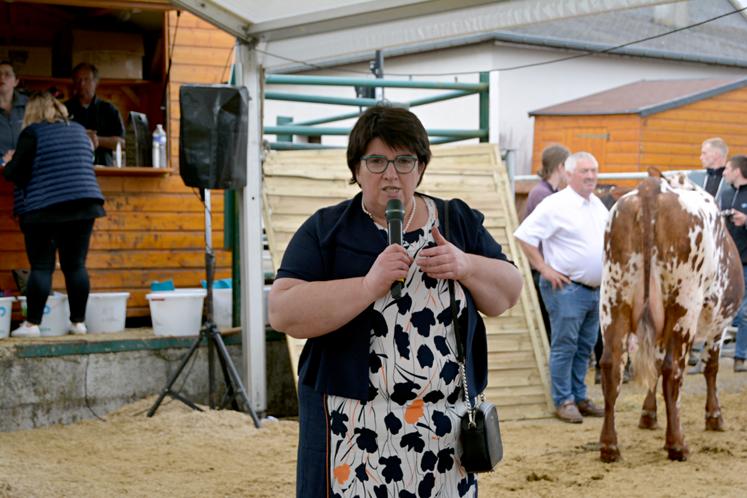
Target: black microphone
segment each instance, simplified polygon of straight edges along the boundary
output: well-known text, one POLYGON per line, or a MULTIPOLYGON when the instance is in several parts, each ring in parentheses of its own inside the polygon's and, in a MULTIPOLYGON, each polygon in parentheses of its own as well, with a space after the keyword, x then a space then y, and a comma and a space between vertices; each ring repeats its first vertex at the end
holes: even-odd
MULTIPOLYGON (((396 244, 402 245, 403 233, 403 223, 405 212, 401 199, 390 199, 387 203, 385 211, 385 216, 387 221, 388 235, 388 239, 389 245, 396 244)), ((404 278, 393 282, 391 289, 393 299, 400 299, 402 287, 404 283, 404 278)))

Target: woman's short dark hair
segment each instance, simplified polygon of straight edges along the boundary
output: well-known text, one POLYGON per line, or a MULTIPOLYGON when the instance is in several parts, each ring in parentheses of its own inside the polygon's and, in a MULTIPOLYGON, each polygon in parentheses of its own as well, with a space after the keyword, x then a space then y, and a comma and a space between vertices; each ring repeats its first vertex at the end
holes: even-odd
POLYGON ((547 147, 543 150, 541 162, 542 162, 541 168, 538 174, 542 179, 547 180, 555 171, 570 155, 570 151, 564 146, 558 144, 554 144, 547 147))
POLYGON ((731 157, 728 161, 733 167, 739 169, 742 177, 747 179, 747 155, 739 154, 740 155, 735 155, 731 157))
POLYGON ((416 155, 424 171, 431 159, 431 152, 427 132, 422 124, 415 114, 405 109, 393 107, 377 106, 370 108, 361 115, 350 133, 347 151, 347 162, 352 175, 351 184, 357 183, 357 172, 364 154, 369 144, 373 139, 378 138, 391 148, 410 149, 416 155))

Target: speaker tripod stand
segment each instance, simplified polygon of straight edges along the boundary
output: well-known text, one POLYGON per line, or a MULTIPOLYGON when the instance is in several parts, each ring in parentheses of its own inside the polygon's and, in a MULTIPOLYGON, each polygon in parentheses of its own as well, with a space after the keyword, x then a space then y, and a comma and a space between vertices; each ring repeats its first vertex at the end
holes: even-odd
POLYGON ((260 421, 250 402, 238 372, 232 361, 218 328, 213 320, 213 290, 215 258, 212 246, 210 190, 201 189, 201 196, 205 206, 205 261, 207 292, 206 301, 206 320, 202 325, 198 336, 176 370, 160 393, 157 399, 146 415, 151 418, 156 412, 163 400, 168 395, 182 402, 194 410, 203 411, 196 404, 172 388, 202 342, 206 340, 208 348, 209 403, 210 409, 215 409, 214 394, 214 353, 217 351, 226 389, 219 408, 225 408, 230 401, 232 407, 236 410, 240 409, 237 398, 243 403, 245 412, 249 414, 258 429, 260 425, 260 421))

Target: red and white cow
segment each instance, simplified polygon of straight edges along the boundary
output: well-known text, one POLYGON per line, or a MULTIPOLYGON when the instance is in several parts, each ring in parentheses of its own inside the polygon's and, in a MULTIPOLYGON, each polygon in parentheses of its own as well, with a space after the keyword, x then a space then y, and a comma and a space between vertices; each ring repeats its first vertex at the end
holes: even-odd
POLYGON ((679 400, 687 356, 695 339, 706 341, 704 353, 707 398, 705 410, 706 430, 723 430, 723 424, 716 389, 716 383, 721 335, 736 314, 744 292, 742 268, 736 247, 726 228, 713 198, 682 175, 670 178, 648 178, 618 201, 611 211, 605 238, 605 258, 600 300, 601 310, 600 320, 605 343, 601 364, 605 409, 605 417, 600 438, 601 460, 607 462, 617 461, 620 457, 614 418, 615 403, 620 389, 625 355, 630 353, 636 380, 649 388, 639 424, 641 428, 656 428, 656 385, 660 373, 667 415, 666 446, 670 460, 685 460, 689 454, 680 423, 679 400))

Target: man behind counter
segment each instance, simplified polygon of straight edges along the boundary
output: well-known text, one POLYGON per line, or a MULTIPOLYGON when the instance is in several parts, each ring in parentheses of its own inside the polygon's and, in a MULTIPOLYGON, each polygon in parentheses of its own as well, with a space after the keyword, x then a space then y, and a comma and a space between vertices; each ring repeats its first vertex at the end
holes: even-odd
POLYGON ((109 102, 99 99, 95 95, 99 77, 97 68, 90 63, 82 62, 73 68, 73 97, 65 103, 72 120, 84 126, 95 149, 95 164, 110 166, 115 164, 113 154, 117 143, 124 144, 124 128, 120 114, 116 107, 109 102))

